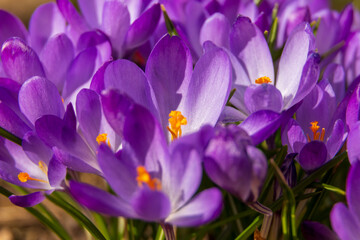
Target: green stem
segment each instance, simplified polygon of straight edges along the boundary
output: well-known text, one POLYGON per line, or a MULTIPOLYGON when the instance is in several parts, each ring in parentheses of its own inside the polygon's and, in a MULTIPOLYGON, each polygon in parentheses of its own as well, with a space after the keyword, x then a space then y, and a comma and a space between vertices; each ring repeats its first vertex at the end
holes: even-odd
POLYGON ((1 127, 0 128, 0 136, 1 136, 21 146, 22 144, 22 139, 16 136, 5 129, 1 127))
POLYGON ((238 236, 235 240, 244 240, 248 239, 261 224, 262 220, 262 216, 257 216, 251 224, 239 235, 238 236))

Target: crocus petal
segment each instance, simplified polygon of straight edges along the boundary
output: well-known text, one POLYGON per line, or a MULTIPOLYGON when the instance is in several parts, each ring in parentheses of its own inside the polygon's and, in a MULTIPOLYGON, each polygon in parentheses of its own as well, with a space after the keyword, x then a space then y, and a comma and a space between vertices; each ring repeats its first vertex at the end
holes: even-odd
POLYGON ((121 57, 123 53, 122 47, 129 27, 130 22, 130 18, 128 10, 126 6, 122 2, 114 0, 109 1, 105 1, 103 8, 102 19, 102 25, 101 29, 108 35, 111 41, 113 47, 118 53, 118 57, 121 57))
POLYGON ((7 12, 3 10, 0 10, 0 45, 2 45, 8 38, 13 37, 18 37, 24 39, 22 40, 26 40, 28 34, 26 29, 23 23, 16 17, 10 13, 7 12))
POLYGON ((360 199, 360 187, 358 183, 359 183, 360 173, 360 165, 359 160, 352 165, 347 178, 346 191, 346 196, 349 207, 350 212, 356 217, 358 223, 360 223, 360 207, 359 203, 360 199))
POLYGON ((50 114, 55 116, 62 117, 64 113, 64 107, 59 93, 55 85, 49 81, 44 78, 38 77, 33 77, 24 83, 19 92, 19 105, 21 110, 28 119, 34 124, 36 120, 40 117, 44 115, 50 114))
POLYGON ((10 108, 4 103, 0 101, 0 126, 16 136, 22 138, 25 133, 31 130, 31 128, 10 108))
POLYGON ((127 48, 131 49, 141 45, 142 44, 148 40, 148 39, 155 30, 158 24, 161 14, 160 5, 158 4, 154 4, 151 8, 147 9, 144 13, 131 24, 127 33, 125 43, 127 48))
POLYGON ((283 105, 281 92, 272 85, 268 84, 262 84, 258 85, 250 85, 246 90, 244 96, 246 106, 250 113, 255 112, 259 110, 271 110, 275 112, 280 112, 282 109, 282 103, 283 105))
POLYGON ((201 29, 200 36, 200 43, 204 45, 204 42, 209 40, 213 42, 216 46, 228 48, 229 46, 229 40, 230 24, 226 17, 220 13, 215 13, 206 20, 203 25, 201 29))
POLYGON ((159 191, 153 191, 146 187, 143 188, 137 191, 137 192, 131 201, 131 204, 134 210, 140 218, 149 221, 161 221, 165 219, 169 215, 171 211, 171 204, 167 196, 163 192, 159 191))
POLYGON ((327 159, 327 149, 324 143, 319 141, 312 141, 306 144, 305 144, 299 154, 299 162, 302 168, 306 171, 311 171, 315 170, 324 164, 327 159))
POLYGON ((120 59, 113 62, 108 65, 105 71, 104 78, 104 85, 105 89, 111 88, 115 88, 128 95, 137 103, 146 107, 153 113, 157 113, 155 106, 151 98, 151 88, 147 79, 144 73, 137 65, 132 62, 122 59, 120 59))
POLYGON ((337 203, 333 208, 330 215, 332 227, 339 237, 344 240, 355 240, 359 239, 360 235, 359 224, 358 220, 355 218, 354 214, 351 213, 343 203, 337 203))
POLYGON ((66 24, 65 20, 57 7, 56 3, 52 2, 51 3, 47 3, 40 6, 35 10, 31 17, 29 24, 29 29, 30 35, 29 42, 33 49, 39 53, 46 42, 50 37, 56 34, 65 32, 66 24), (43 20, 46 19, 46 21, 43 20))
POLYGON ((146 67, 146 75, 154 91, 154 92, 158 106, 159 113, 162 126, 168 126, 168 116, 171 111, 177 110, 182 97, 186 95, 186 91, 190 81, 192 70, 192 60, 189 49, 179 37, 175 36, 165 35, 156 45, 150 55, 146 67))
POLYGON ((165 221, 174 225, 183 227, 196 226, 202 225, 213 220, 219 216, 221 212, 222 208, 222 195, 220 191, 216 188, 212 188, 203 191, 196 196, 181 209, 171 214, 165 221))
POLYGON ((359 84, 349 98, 346 110, 346 122, 350 129, 352 129, 360 118, 360 86, 359 84))
POLYGON ((13 195, 9 197, 9 200, 14 204, 21 207, 31 207, 36 205, 42 202, 45 198, 45 196, 43 192, 35 192, 27 195, 19 196, 13 195))
POLYGON ((54 155, 50 161, 48 168, 48 172, 49 184, 53 187, 57 187, 65 180, 66 174, 66 168, 54 155))
POLYGON ((72 103, 69 103, 66 109, 66 111, 64 115, 63 120, 67 126, 73 129, 76 129, 77 125, 77 122, 74 109, 72 105, 72 103))
POLYGON ((188 124, 184 126, 183 133, 186 133, 194 131, 206 124, 215 125, 219 118, 224 106, 225 106, 230 91, 231 83, 231 71, 230 62, 225 52, 219 49, 205 53, 198 61, 196 65, 187 91, 179 108, 187 119, 188 124))
POLYGON ((32 76, 45 76, 43 68, 41 63, 36 53, 29 47, 19 38, 11 38, 5 42, 2 46, 1 53, 1 57, 3 68, 6 74, 12 79, 20 83, 22 83, 32 76))
POLYGON ((304 221, 304 222, 301 227, 301 231, 306 240, 315 240, 322 239, 333 240, 337 240, 339 239, 336 234, 332 231, 326 226, 318 222, 304 221))
POLYGON ((344 68, 346 72, 347 85, 349 86, 353 80, 354 79, 359 75, 360 71, 360 61, 358 60, 360 55, 359 48, 360 50, 360 32, 358 31, 349 36, 346 43, 346 49, 345 47, 343 62, 344 68))
POLYGON ((112 188, 118 195, 124 199, 129 199, 134 193, 138 186, 136 179, 137 175, 135 167, 128 160, 125 155, 121 155, 118 159, 114 154, 110 148, 103 143, 98 149, 98 161, 101 168, 104 174, 105 178, 112 188))
POLYGON ((78 13, 76 9, 69 0, 57 0, 57 5, 60 11, 64 17, 71 26, 78 34, 79 35, 83 32, 87 31, 89 28, 86 23, 83 17, 78 13))
POLYGON ((281 130, 283 131, 282 138, 281 137, 283 146, 284 145, 288 145, 289 148, 288 151, 289 152, 299 153, 303 147, 307 142, 307 139, 302 128, 301 127, 294 119, 290 119, 285 129, 281 130))
POLYGON ((358 143, 359 143, 360 135, 360 122, 355 123, 352 128, 349 132, 349 134, 347 140, 348 157, 351 164, 355 163, 356 161, 360 160, 360 149, 358 143))
POLYGON ((286 42, 285 46, 280 59, 277 77, 276 86, 281 92, 283 96, 284 100, 284 108, 287 109, 291 104, 300 85, 302 77, 303 69, 308 57, 308 53, 312 46, 312 34, 310 31, 310 26, 307 24, 300 24, 293 32, 286 42))
POLYGON ((90 89, 91 89, 98 93, 99 94, 101 94, 101 91, 105 88, 104 83, 104 77, 105 71, 107 67, 111 62, 112 61, 107 61, 97 70, 93 77, 90 85, 90 89))
POLYGON ((52 156, 52 152, 50 148, 43 143, 39 138, 34 131, 28 131, 24 136, 22 142, 22 147, 24 151, 30 160, 32 160, 36 165, 40 160, 44 162, 46 163, 44 164, 48 164, 52 156))
POLYGON ((270 52, 266 41, 264 37, 262 32, 258 29, 256 25, 252 23, 250 19, 246 17, 238 17, 236 21, 233 25, 230 34, 230 48, 233 54, 238 57, 248 73, 249 78, 251 83, 255 83, 255 80, 259 78, 264 76, 269 77, 274 84, 274 69, 270 52))
POLYGON ((252 174, 251 179, 252 177, 251 186, 251 198, 247 200, 249 201, 256 201, 259 195, 267 173, 267 160, 265 156, 260 150, 253 146, 250 145, 245 148, 250 159, 252 159, 252 174))
POLYGON ((40 55, 40 59, 43 65, 47 78, 56 85, 59 91, 61 91, 63 87, 65 80, 67 70, 74 57, 74 48, 70 39, 64 34, 60 34, 48 40, 48 41, 43 48, 40 55))
POLYGON ((84 183, 79 183, 74 181, 70 181, 70 192, 73 197, 80 203, 90 209, 94 211, 100 212, 108 215, 115 216, 134 217, 135 214, 130 205, 126 202, 120 198, 113 195, 109 193, 84 183))
POLYGON ((347 132, 346 127, 344 123, 341 119, 338 119, 335 123, 333 128, 332 131, 331 135, 328 139, 326 143, 326 144, 330 158, 334 157, 337 152, 339 151, 343 144, 347 136, 347 132))
POLYGON ((99 28, 101 24, 101 20, 102 16, 104 1, 102 0, 78 0, 78 3, 81 10, 81 12, 86 20, 92 28, 99 28))
POLYGON ((323 77, 323 78, 328 80, 332 86, 334 90, 337 102, 338 104, 345 96, 345 74, 343 66, 339 64, 334 63, 330 63, 332 64, 328 65, 324 72, 323 77))
POLYGON ((97 51, 95 47, 91 47, 78 54, 78 56, 73 60, 68 69, 66 78, 62 95, 65 98, 69 97, 75 90, 83 84, 89 81, 95 69, 95 62, 97 54, 97 51))

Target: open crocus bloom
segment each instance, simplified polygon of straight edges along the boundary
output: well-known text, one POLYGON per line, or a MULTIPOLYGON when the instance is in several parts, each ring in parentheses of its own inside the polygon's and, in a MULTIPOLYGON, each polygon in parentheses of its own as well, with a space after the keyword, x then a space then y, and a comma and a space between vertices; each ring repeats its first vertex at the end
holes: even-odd
POLYGON ((343 203, 337 203, 333 208, 330 215, 331 223, 332 227, 339 237, 343 240, 356 240, 360 238, 360 193, 360 187, 359 183, 360 179, 360 162, 356 161, 351 167, 347 178, 346 191, 346 196, 348 207, 343 203))
POLYGON ((296 115, 296 120, 291 119, 286 128, 283 130, 282 139, 284 145, 288 145, 289 152, 299 153, 298 159, 301 166, 307 171, 311 171, 321 166, 327 161, 334 157, 341 147, 347 136, 347 130, 344 121, 343 122, 344 117, 340 117, 335 114, 336 108, 336 97, 330 84, 325 79, 318 84, 304 100, 302 104, 299 108, 296 115))
POLYGON ((230 50, 229 54, 235 74, 233 84, 236 89, 235 93, 230 101, 239 111, 236 114, 233 109, 226 108, 227 114, 235 113, 237 120, 243 120, 250 114, 262 110, 270 110, 278 113, 282 111, 290 108, 303 99, 312 89, 315 85, 319 74, 319 69, 318 65, 320 58, 318 54, 314 53, 314 38, 309 25, 304 23, 297 26, 292 32, 285 44, 278 66, 277 78, 275 79, 273 62, 268 45, 262 32, 247 17, 238 17, 230 32, 230 50))
MULTIPOLYGON (((192 226, 204 224, 218 216, 222 207, 222 201, 221 192, 215 188, 205 190, 193 197, 200 184, 202 175, 201 158, 201 153, 195 143, 200 142, 202 131, 175 140, 168 146, 164 135, 161 126, 148 110, 141 106, 133 103, 123 113, 123 149, 115 155, 106 144, 101 144, 98 150, 98 161, 105 178, 117 195, 116 196, 86 184, 75 182, 70 182, 70 190, 75 199, 90 209, 109 215, 143 219, 147 221, 155 221, 182 226, 192 226)), ((128 102, 123 95, 122 99, 128 102)))

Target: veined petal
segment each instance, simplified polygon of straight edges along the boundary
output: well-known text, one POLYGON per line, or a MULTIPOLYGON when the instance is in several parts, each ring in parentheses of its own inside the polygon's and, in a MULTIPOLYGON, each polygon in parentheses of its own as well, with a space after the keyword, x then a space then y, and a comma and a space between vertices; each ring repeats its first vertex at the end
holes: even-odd
POLYGON ((215 13, 206 20, 203 25, 201 29, 200 36, 200 43, 203 45, 205 41, 209 40, 219 47, 229 48, 229 40, 230 24, 226 17, 220 13, 215 13))
POLYGON ((283 102, 282 101, 282 96, 279 90, 271 84, 262 84, 258 85, 250 85, 246 90, 244 96, 244 101, 248 110, 251 113, 255 112, 259 110, 271 110, 275 112, 280 112, 282 109, 283 102))

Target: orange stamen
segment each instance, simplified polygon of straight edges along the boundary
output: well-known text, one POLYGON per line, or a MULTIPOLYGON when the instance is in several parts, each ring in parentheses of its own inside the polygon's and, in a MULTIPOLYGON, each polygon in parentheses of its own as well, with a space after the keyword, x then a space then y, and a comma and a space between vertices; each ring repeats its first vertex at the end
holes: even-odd
POLYGON ((18 175, 18 179, 22 182, 27 182, 29 180, 37 181, 45 183, 47 183, 49 182, 41 179, 39 179, 30 177, 28 173, 24 172, 20 172, 18 175))
POLYGON ((187 120, 182 114, 180 111, 171 111, 169 115, 169 117, 170 117, 168 121, 169 121, 170 127, 167 127, 168 130, 171 134, 171 140, 172 140, 176 139, 182 135, 182 133, 181 126, 187 124, 187 120))
POLYGON ((270 83, 272 82, 270 78, 266 76, 262 76, 264 77, 261 77, 255 80, 256 85, 257 84, 270 83))
POLYGON ((137 172, 138 176, 136 178, 137 183, 138 181, 138 186, 141 187, 145 184, 152 190, 161 190, 161 183, 159 179, 155 178, 152 179, 150 175, 144 166, 141 166, 137 167, 137 172))
MULTIPOLYGON (((322 128, 321 133, 317 131, 320 129, 320 126, 318 126, 318 121, 314 121, 309 123, 312 125, 309 127, 310 129, 313 133, 313 140, 317 140, 324 141, 325 133, 325 128, 322 128)), ((308 140, 310 143, 310 138, 307 134, 308 140)))
POLYGON ((110 141, 107 139, 107 134, 105 133, 101 133, 103 134, 99 134, 96 138, 97 143, 100 145, 102 143, 106 143, 106 139, 107 140, 109 141, 107 142, 109 147, 111 147, 110 141))

